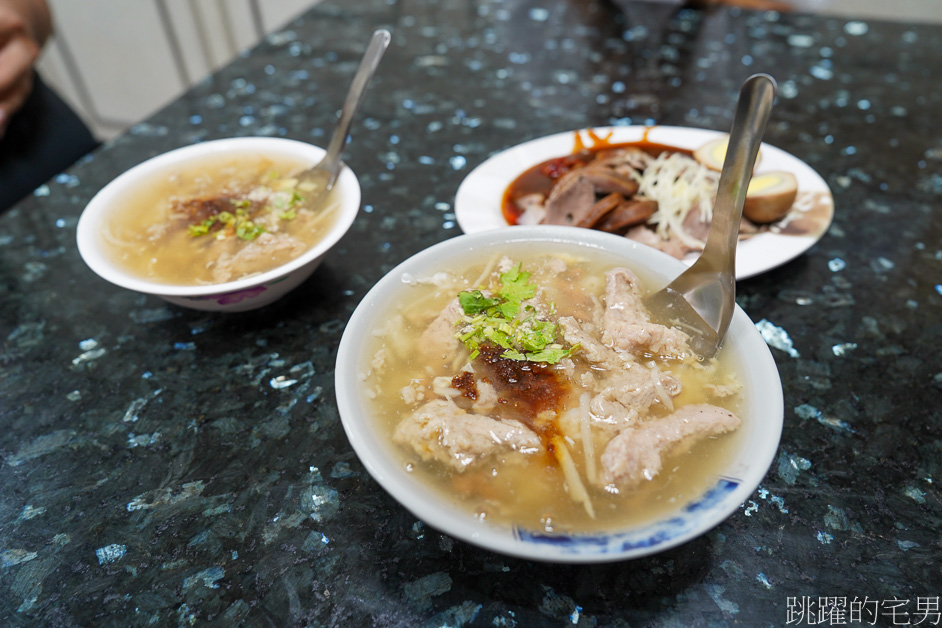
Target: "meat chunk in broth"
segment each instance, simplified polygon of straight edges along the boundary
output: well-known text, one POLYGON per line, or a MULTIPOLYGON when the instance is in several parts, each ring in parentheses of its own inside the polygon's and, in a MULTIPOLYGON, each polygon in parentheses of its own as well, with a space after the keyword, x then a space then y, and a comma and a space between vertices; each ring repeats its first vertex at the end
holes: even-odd
POLYGON ((696 440, 729 432, 739 427, 740 419, 729 410, 706 404, 685 406, 665 417, 649 421, 623 430, 608 443, 601 458, 604 482, 624 488, 636 486, 661 472, 664 457, 692 444, 696 440))
POLYGON ((451 300, 445 308, 439 313, 428 327, 423 331, 418 348, 427 359, 449 361, 455 356, 460 348, 460 344, 456 338, 454 331, 456 322, 460 319, 462 312, 458 299, 456 298, 451 300))
POLYGON ((218 259, 212 267, 212 276, 214 281, 218 283, 226 282, 245 275, 246 269, 257 268, 264 264, 266 260, 290 260, 302 254, 308 247, 304 242, 285 233, 263 233, 252 242, 247 243, 239 250, 234 253, 226 252, 220 255, 218 259))
POLYGON ((602 342, 619 350, 633 353, 646 350, 665 357, 680 358, 691 354, 688 344, 689 336, 679 329, 651 323, 643 304, 643 295, 638 277, 628 269, 618 268, 606 273, 606 291, 605 295, 606 309, 604 315, 602 342))
POLYGON ((411 448, 425 460, 435 460, 459 471, 495 453, 515 451, 524 454, 531 454, 541 450, 541 443, 536 434, 517 421, 492 417, 465 411, 450 401, 439 399, 424 404, 398 425, 393 436, 395 442, 411 448))

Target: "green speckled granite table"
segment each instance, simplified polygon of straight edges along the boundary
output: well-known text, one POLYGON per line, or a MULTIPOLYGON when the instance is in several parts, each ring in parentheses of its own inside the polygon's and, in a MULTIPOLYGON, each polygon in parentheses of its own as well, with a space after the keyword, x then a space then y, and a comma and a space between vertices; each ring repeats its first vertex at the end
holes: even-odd
POLYGON ((940 624, 942 513, 938 481, 942 480, 942 222, 941 27, 720 9, 702 12, 629 2, 508 0, 327 0, 162 110, 45 185, 0 219, 0 625, 604 626, 940 624), (591 125, 654 123, 728 130, 739 83, 757 70, 775 75, 781 89, 765 139, 812 165, 834 190, 834 225, 812 249, 792 262, 739 284, 738 301, 754 321, 763 321, 784 383, 785 427, 778 455, 761 487, 726 522, 697 539, 659 555, 614 565, 562 566, 511 559, 454 540, 414 519, 371 479, 345 439, 333 394, 334 355, 346 321, 364 293, 391 267, 424 247, 459 234, 452 205, 457 187, 475 165, 502 149, 532 138, 591 125), (235 134, 284 136, 324 144, 369 32, 382 25, 394 38, 357 120, 346 158, 363 185, 363 210, 354 228, 304 286, 272 306, 248 314, 216 315, 186 310, 106 284, 84 266, 75 247, 75 225, 84 203, 127 167, 171 148, 235 134))

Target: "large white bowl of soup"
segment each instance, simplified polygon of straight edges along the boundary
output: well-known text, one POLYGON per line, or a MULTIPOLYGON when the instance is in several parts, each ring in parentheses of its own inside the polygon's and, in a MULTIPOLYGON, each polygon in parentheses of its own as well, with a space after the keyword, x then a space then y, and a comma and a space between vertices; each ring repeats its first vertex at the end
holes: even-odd
POLYGON ((114 179, 93 197, 78 220, 77 235, 78 251, 91 269, 109 282, 134 291, 156 295, 178 305, 201 310, 240 311, 254 309, 275 301, 306 279, 349 228, 360 208, 360 188, 355 174, 345 165, 324 204, 314 209, 304 206, 305 196, 316 192, 294 175, 316 164, 324 154, 323 148, 284 138, 248 137, 209 141, 173 150, 143 162, 114 179))
POLYGON ((771 353, 749 317, 737 307, 723 348, 708 361, 694 354, 683 331, 650 319, 642 298, 666 284, 687 266, 666 254, 623 237, 571 227, 533 226, 463 235, 432 246, 401 263, 375 285, 354 312, 341 339, 336 367, 336 394, 343 427, 359 459, 377 482, 420 520, 449 535, 502 554, 543 561, 585 563, 621 560, 663 551, 703 534, 740 509, 767 473, 779 444, 783 419, 782 385, 771 353))

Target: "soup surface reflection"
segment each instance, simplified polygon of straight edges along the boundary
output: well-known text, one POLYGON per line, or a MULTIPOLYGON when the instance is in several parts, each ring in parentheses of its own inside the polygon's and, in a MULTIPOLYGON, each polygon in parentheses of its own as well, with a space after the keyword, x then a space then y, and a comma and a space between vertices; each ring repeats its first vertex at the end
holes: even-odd
POLYGON ((301 200, 310 190, 291 176, 310 165, 295 159, 273 158, 247 153, 206 157, 159 173, 120 200, 105 223, 103 238, 112 258, 128 272, 147 280, 174 285, 202 285, 229 282, 267 271, 298 257, 317 243, 332 226, 339 212, 336 191, 332 191, 323 207, 315 211, 301 208, 301 200))
POLYGON ((714 484, 736 448, 742 393, 736 374, 722 355, 705 363, 689 350, 684 332, 652 323, 640 306, 645 280, 609 257, 586 258, 585 250, 565 247, 549 255, 526 245, 516 245, 511 254, 471 262, 460 270, 443 269, 426 278, 413 279, 406 294, 381 328, 374 330, 371 365, 364 381, 379 424, 401 457, 402 465, 447 500, 481 518, 547 532, 584 532, 613 529, 650 520, 696 498, 714 484))

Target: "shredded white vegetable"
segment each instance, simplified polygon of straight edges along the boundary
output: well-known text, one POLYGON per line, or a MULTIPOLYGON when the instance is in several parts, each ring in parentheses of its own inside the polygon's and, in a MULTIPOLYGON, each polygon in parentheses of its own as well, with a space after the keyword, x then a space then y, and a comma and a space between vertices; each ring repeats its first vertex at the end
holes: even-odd
POLYGON ((678 238, 691 247, 702 248, 704 243, 686 233, 682 226, 684 221, 691 210, 699 207, 701 221, 708 222, 712 219, 712 210, 719 174, 703 166, 694 159, 682 153, 663 152, 646 167, 640 179, 639 194, 658 202, 658 210, 649 218, 648 223, 654 225, 656 233, 665 240, 673 236, 678 238))
POLYGON ((477 287, 485 284, 488 278, 494 271, 494 270, 501 258, 500 254, 494 254, 489 260, 477 279, 470 285, 473 287, 477 287))
POLYGON ((582 504, 591 518, 595 518, 594 510, 588 493, 580 477, 577 469, 566 444, 565 438, 557 437, 553 439, 554 448, 553 446, 554 453, 560 465, 570 495, 574 501, 582 504))
POLYGON ((655 387, 658 397, 662 404, 666 407, 668 411, 673 412, 674 408, 673 401, 672 399, 661 382, 659 376, 655 375, 654 382, 655 387))
POLYGON ((598 483, 598 474, 596 466, 596 459, 594 445, 591 432, 590 397, 589 393, 583 393, 580 397, 580 405, 578 409, 580 420, 580 430, 583 447, 587 477, 590 484, 594 485, 598 483))

